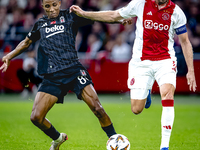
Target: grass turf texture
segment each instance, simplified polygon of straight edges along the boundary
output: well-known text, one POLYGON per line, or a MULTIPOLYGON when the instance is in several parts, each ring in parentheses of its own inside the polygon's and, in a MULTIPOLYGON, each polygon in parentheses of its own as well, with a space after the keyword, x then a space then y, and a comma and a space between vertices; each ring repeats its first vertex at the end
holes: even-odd
MULTIPOLYGON (((162 108, 159 95, 152 95, 152 105, 147 111, 146 109, 139 115, 133 115, 130 108, 130 103, 129 96, 125 95, 109 94, 100 94, 99 97, 103 106, 110 117, 114 125, 117 132, 126 136, 127 136, 131 144, 131 150, 159 150, 161 134, 160 121, 162 108)), ((65 97, 65 104, 58 104, 54 106, 47 116, 47 117, 52 123, 58 131, 68 133, 69 140, 62 145, 60 149, 63 150, 106 150, 106 143, 108 139, 106 135, 101 128, 97 119, 89 109, 86 104, 82 101, 77 100, 75 94, 70 94, 65 97)), ((20 95, 14 94, 0 94, 0 150, 45 150, 49 149, 52 140, 32 124, 30 120, 30 116, 33 103, 33 97, 26 100, 21 100, 20 95)), ((170 144, 170 150, 200 150, 200 96, 196 95, 191 96, 183 95, 184 96, 178 95, 175 98, 175 119, 170 144)))

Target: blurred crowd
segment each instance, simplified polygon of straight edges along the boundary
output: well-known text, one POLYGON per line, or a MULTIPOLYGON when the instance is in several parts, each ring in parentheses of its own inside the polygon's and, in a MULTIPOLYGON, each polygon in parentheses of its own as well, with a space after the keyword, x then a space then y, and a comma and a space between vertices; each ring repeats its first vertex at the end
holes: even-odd
MULTIPOLYGON (((80 55, 81 60, 83 57, 86 61, 83 62, 86 66, 90 64, 90 60, 94 59, 99 60, 109 59, 115 62, 127 62, 130 60, 135 37, 135 22, 131 25, 124 26, 120 24, 109 24, 98 22, 96 22, 92 25, 83 27, 79 30, 76 41, 76 48, 80 55)), ((0 52, 9 52, 13 50, 19 42, 25 38, 27 34, 32 28, 33 25, 38 18, 42 17, 44 13, 41 4, 41 0, 1 0, 0 3, 0 52)), ((193 46, 194 53, 200 53, 200 0, 171 0, 180 6, 184 12, 188 20, 187 24, 187 28, 190 40, 193 46)), ((79 5, 82 9, 87 10, 115 10, 120 8, 126 5, 131 0, 62 0, 62 9, 69 8, 72 4, 79 5)), ((178 55, 182 53, 180 45, 177 36, 175 36, 175 49, 178 55)), ((134 21, 137 19, 133 17, 134 21)))

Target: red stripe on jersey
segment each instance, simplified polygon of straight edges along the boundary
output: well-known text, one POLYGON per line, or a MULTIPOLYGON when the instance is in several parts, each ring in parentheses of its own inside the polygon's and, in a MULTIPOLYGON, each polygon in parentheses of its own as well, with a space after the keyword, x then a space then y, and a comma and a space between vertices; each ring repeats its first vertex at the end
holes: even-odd
POLYGON ((162 100, 162 106, 165 107, 173 107, 174 105, 174 100, 173 99, 170 99, 166 100, 162 100))
POLYGON ((144 28, 143 35, 143 44, 142 55, 141 60, 161 60, 165 59, 170 58, 170 54, 167 52, 169 51, 168 46, 169 34, 169 30, 171 22, 171 16, 174 12, 175 4, 169 0, 169 2, 167 6, 159 10, 157 5, 154 1, 150 0, 146 0, 143 13, 143 30, 144 28))

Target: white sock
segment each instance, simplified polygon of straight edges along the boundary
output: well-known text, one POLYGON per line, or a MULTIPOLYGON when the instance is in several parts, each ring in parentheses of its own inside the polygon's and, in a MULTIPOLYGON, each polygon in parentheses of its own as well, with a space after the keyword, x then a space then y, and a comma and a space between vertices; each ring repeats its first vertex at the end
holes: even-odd
MULTIPOLYGON (((167 147, 169 147, 170 138, 173 125, 175 113, 174 112, 174 106, 172 106, 171 102, 174 100, 170 100, 170 104, 168 106, 168 102, 166 106, 165 104, 167 103, 164 102, 162 113, 161 122, 161 130, 162 134, 161 132, 162 137, 161 140, 161 144, 160 148, 167 147)), ((167 101, 169 101, 168 99, 167 101)))

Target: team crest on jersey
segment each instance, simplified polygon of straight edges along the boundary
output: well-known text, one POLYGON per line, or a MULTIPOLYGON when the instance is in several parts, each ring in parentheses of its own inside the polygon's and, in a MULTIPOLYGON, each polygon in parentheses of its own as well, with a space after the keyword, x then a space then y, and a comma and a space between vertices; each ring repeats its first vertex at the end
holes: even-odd
POLYGON ((82 76, 86 76, 86 74, 85 70, 80 70, 82 76))
POLYGON ((135 82, 135 79, 133 77, 130 82, 131 87, 135 82))
POLYGON ((165 20, 169 20, 170 16, 168 13, 163 13, 162 15, 162 19, 165 20))
POLYGON ((65 22, 65 20, 64 16, 61 16, 60 18, 60 22, 63 23, 65 22))

